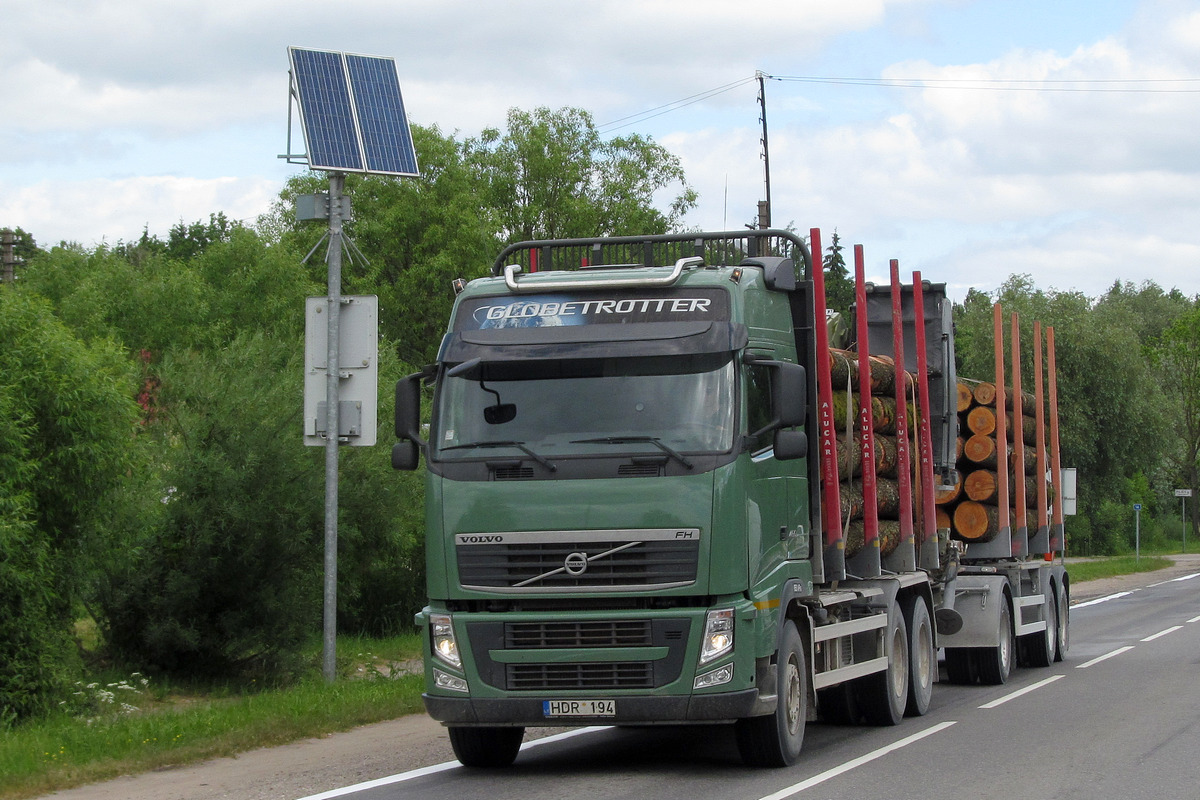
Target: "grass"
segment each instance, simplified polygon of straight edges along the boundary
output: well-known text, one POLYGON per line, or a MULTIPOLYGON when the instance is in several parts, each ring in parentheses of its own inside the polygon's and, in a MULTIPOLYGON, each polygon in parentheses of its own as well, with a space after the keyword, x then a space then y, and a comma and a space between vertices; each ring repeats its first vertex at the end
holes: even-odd
POLYGON ((1168 558, 1161 556, 1143 556, 1139 559, 1133 555, 1123 555, 1076 562, 1069 564, 1070 577, 1073 583, 1142 572, 1151 572, 1171 566, 1173 562, 1168 558))
POLYGON ((115 702, 90 702, 84 717, 65 712, 0 732, 0 800, 33 797, 65 788, 174 765, 180 765, 345 730, 364 724, 392 719, 421 710, 422 675, 397 671, 394 666, 420 656, 416 635, 386 640, 339 639, 339 680, 329 685, 320 678, 318 666, 313 674, 286 688, 210 687, 203 691, 143 686, 139 675, 123 681, 97 682, 80 688, 90 699, 105 691, 117 694, 115 702), (136 711, 121 712, 120 703, 138 707, 136 711))

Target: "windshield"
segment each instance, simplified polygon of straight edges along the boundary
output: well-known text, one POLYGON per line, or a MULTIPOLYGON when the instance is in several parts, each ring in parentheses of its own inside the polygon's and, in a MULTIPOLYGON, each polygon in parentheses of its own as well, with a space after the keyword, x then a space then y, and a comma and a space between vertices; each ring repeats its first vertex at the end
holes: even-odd
POLYGON ((460 376, 444 376, 440 390, 438 422, 434 437, 439 459, 489 458, 506 451, 532 453, 543 458, 573 454, 590 454, 614 450, 676 453, 725 452, 732 448, 734 429, 734 369, 730 353, 646 358, 613 358, 566 361, 490 362, 467 367, 460 376))

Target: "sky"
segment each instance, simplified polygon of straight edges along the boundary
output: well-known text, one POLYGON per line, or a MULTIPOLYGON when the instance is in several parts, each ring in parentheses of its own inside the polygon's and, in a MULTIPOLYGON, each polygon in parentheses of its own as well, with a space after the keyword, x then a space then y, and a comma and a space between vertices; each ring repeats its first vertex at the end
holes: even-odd
MULTIPOLYGON (((67 240, 87 247, 157 235, 218 212, 250 224, 267 210, 288 178, 305 170, 278 157, 288 151, 288 46, 395 57, 409 120, 463 138, 503 124, 507 109, 579 107, 590 113, 604 135, 647 135, 677 155, 700 203, 683 222, 703 230, 739 229, 754 220, 765 189, 758 74, 764 77, 773 223, 863 246, 869 279, 886 280, 888 259, 946 287, 957 300, 970 288, 993 293, 1009 275, 1028 275, 1039 289, 1101 295, 1117 281, 1200 293, 1200 0, 1143 0, 728 0, 506 0, 502 2, 359 0, 339 3, 290 0, 0 0, 5 36, 0 48, 0 227, 22 227, 44 248, 67 240)), ((303 151, 297 131, 290 151, 303 151)))

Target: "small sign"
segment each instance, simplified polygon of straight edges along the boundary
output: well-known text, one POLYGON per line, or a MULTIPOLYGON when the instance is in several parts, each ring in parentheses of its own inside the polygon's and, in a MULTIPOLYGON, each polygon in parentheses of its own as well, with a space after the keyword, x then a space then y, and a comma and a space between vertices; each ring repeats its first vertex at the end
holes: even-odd
POLYGON ((1142 510, 1142 504, 1138 503, 1133 505, 1133 510, 1138 511, 1142 510))
POLYGON ((1192 489, 1175 489, 1174 493, 1176 497, 1192 497, 1193 495, 1192 489))

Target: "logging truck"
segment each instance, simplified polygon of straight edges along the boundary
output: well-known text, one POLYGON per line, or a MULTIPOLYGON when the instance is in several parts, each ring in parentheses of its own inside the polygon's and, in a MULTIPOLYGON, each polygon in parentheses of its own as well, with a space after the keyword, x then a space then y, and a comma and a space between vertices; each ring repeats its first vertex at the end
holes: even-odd
POLYGON ((1052 330, 1035 332, 1036 365, 1022 372, 1016 319, 1008 338, 996 308, 996 373, 974 383, 956 378, 951 308, 943 284, 901 279, 893 261, 890 285, 866 285, 862 248, 855 248, 856 295, 849 347, 830 347, 817 228, 808 239, 778 230, 523 242, 505 249, 486 278, 461 283, 437 362, 397 383, 393 467, 412 471, 425 460, 428 604, 415 618, 424 633, 426 711, 446 726, 457 758, 466 765, 500 768, 514 761, 527 726, 731 724, 740 754, 751 765, 786 766, 798 759, 807 721, 893 725, 928 710, 942 654, 951 682, 1003 684, 1015 665, 1048 666, 1068 647, 1068 576, 1062 563, 1063 529, 1057 490, 1058 436, 1052 330), (428 426, 422 426, 422 395, 429 396, 428 426))

